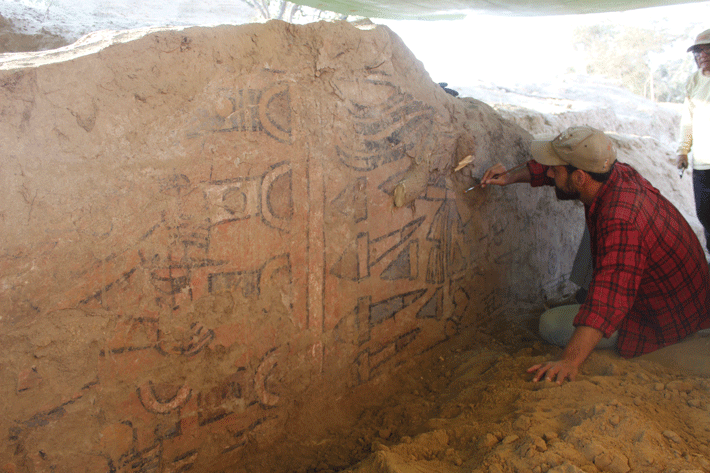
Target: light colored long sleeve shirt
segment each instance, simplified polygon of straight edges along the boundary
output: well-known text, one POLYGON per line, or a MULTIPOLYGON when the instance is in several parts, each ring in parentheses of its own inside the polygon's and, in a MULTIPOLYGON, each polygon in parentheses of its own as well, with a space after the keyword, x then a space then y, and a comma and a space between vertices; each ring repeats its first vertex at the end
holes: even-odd
POLYGON ((688 80, 686 86, 686 95, 681 119, 678 150, 677 154, 688 154, 692 148, 693 156, 693 169, 706 170, 710 169, 710 77, 703 75, 699 69, 688 80))

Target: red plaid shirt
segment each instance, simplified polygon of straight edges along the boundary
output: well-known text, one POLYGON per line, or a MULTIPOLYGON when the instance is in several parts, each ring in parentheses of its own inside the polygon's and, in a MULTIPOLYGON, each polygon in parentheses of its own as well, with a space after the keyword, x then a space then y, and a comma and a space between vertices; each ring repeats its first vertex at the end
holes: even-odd
MULTIPOLYGON (((608 338, 614 331, 619 330, 618 349, 621 356, 628 358, 638 356, 675 343, 703 328, 710 327, 710 276, 705 255, 697 237, 679 211, 633 168, 627 164, 617 163, 610 177, 602 186, 590 206, 585 206, 586 221, 590 232, 594 270, 588 296, 574 320, 575 326, 582 325, 598 329, 608 338)), ((531 186, 554 185, 554 181, 546 176, 547 167, 530 160, 531 186)))

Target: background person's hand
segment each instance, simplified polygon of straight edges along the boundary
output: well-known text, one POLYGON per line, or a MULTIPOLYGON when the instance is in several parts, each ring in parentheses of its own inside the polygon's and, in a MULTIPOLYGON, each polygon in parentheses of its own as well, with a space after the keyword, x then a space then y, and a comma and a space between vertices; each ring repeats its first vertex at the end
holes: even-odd
POLYGON ((683 169, 687 168, 689 163, 688 160, 688 155, 686 154, 680 154, 682 155, 677 155, 677 165, 678 169, 683 169))

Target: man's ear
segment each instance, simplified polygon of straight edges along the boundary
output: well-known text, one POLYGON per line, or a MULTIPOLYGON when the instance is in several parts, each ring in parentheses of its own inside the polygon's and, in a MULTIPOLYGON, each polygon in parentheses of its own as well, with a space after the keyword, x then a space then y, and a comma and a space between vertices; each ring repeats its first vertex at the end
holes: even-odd
POLYGON ((585 184, 587 180, 591 178, 586 172, 580 169, 575 169, 577 170, 574 170, 571 176, 572 179, 574 184, 579 188, 585 184))

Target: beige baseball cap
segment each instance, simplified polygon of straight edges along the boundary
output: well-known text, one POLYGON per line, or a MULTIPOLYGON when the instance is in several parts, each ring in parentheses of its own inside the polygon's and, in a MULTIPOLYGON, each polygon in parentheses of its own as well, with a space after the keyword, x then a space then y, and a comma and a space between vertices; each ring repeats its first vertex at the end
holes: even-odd
POLYGON ((554 137, 547 137, 534 140, 531 144, 531 150, 534 160, 541 164, 552 166, 568 164, 587 172, 604 173, 608 171, 616 160, 616 150, 611 140, 600 130, 587 126, 569 127, 560 134, 554 137))
POLYGON ((708 29, 699 34, 696 38, 695 42, 692 46, 687 49, 688 52, 693 51, 695 47, 701 45, 710 44, 710 29, 708 29))

